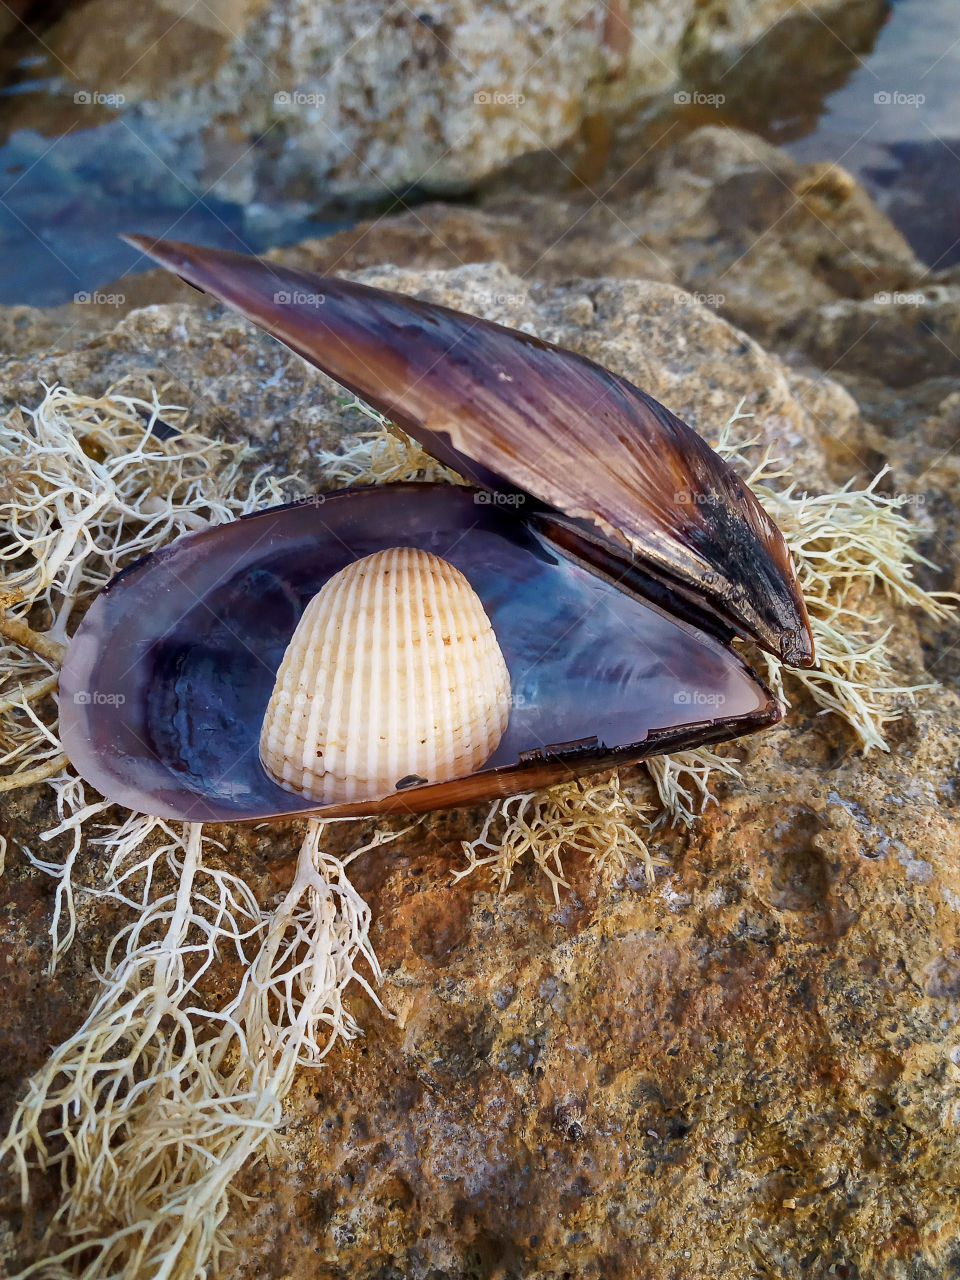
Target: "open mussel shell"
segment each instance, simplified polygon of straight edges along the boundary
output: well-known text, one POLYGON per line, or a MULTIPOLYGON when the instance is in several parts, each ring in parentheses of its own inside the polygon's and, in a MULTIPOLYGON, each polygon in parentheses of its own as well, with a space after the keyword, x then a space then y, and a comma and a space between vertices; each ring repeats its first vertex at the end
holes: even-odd
POLYGON ((729 632, 750 638, 789 664, 806 667, 815 661, 810 625, 783 535, 734 471, 686 423, 625 379, 576 354, 526 334, 451 309, 340 279, 298 271, 254 257, 132 235, 129 241, 193 285, 218 297, 374 406, 475 484, 529 494, 565 523, 566 551, 587 566, 617 561, 701 613, 712 614, 729 632))
POLYGON ((489 502, 476 489, 441 485, 392 485, 323 495, 311 502, 276 508, 186 536, 126 570, 94 601, 69 647, 60 681, 61 729, 65 751, 81 775, 107 797, 137 811, 175 819, 231 821, 318 812, 331 817, 427 810, 488 800, 671 750, 724 740, 778 721, 779 705, 754 672, 723 641, 637 597, 559 552, 533 521, 489 502), (492 623, 510 674, 511 704, 507 727, 494 754, 476 773, 441 783, 397 778, 400 787, 381 799, 324 806, 282 788, 264 769, 257 750, 261 727, 281 659, 307 603, 333 575, 360 558, 393 546, 412 546, 439 556, 465 574, 492 623))

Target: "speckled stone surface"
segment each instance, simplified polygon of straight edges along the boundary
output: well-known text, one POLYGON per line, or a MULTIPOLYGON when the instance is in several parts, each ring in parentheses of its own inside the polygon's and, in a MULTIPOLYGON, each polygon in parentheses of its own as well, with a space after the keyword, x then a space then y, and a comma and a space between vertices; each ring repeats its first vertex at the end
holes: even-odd
POLYGON ((899 232, 850 176, 838 166, 800 163, 755 136, 740 130, 705 125, 683 135, 679 130, 652 147, 642 163, 608 190, 534 196, 504 188, 491 190, 477 210, 430 205, 398 217, 367 222, 331 237, 275 253, 278 258, 316 269, 353 270, 386 261, 425 267, 497 259, 525 277, 559 281, 575 276, 655 279, 684 288, 768 346, 790 355, 803 352, 821 369, 878 376, 893 385, 906 386, 933 374, 954 374, 959 289, 956 270, 933 272, 919 262, 899 232))
POLYGON ((510 0, 494 5, 472 0, 425 0, 414 7, 371 0, 214 0, 199 5, 180 0, 146 0, 133 9, 122 0, 86 0, 53 25, 44 38, 69 84, 89 93, 124 96, 126 108, 163 128, 154 143, 179 174, 245 204, 269 196, 317 201, 339 192, 389 200, 411 182, 438 191, 471 184, 515 157, 559 147, 603 112, 632 108, 682 84, 687 74, 715 79, 727 100, 748 85, 751 60, 742 56, 763 40, 765 76, 817 49, 825 18, 837 30, 833 51, 868 47, 885 14, 881 0, 816 0, 809 5, 783 0, 720 3, 715 0, 510 0))
POLYGON ((240 1277, 263 1275, 266 1240, 271 1276, 751 1277, 759 1274, 875 1276, 952 1275, 957 1265, 958 1087, 958 833, 955 786, 956 731, 935 727, 957 707, 954 700, 908 718, 897 733, 893 757, 866 764, 817 718, 804 715, 750 746, 744 784, 729 789, 690 839, 666 841, 673 865, 651 894, 635 872, 621 885, 604 884, 572 861, 573 888, 556 910, 539 883, 524 883, 500 899, 467 882, 451 889, 448 874, 461 824, 442 821, 415 851, 380 856, 357 872, 377 911, 376 946, 389 974, 383 992, 395 1022, 366 1011, 366 1040, 343 1050, 323 1073, 300 1077, 282 1155, 248 1178, 257 1207, 242 1223, 240 1277))
MULTIPOLYGON (((278 1145, 242 1182, 252 1201, 229 1225, 237 1250, 224 1276, 277 1280, 526 1280, 796 1276, 922 1280, 960 1275, 960 848, 956 634, 880 604, 893 628, 894 663, 905 682, 942 680, 890 727, 890 754, 863 757, 845 726, 799 697, 785 724, 735 747, 743 776, 717 785, 718 801, 689 832, 662 835, 665 865, 651 891, 636 866, 617 882, 569 856, 570 888, 556 908, 544 880, 522 873, 502 898, 477 877, 452 885, 462 839, 477 834, 479 813, 436 815, 410 836, 355 865, 354 880, 371 905, 388 1018, 359 996, 351 1003, 367 1034, 297 1080, 278 1145)), ((758 431, 788 455, 803 486, 867 479, 890 460, 892 491, 916 493, 927 553, 945 567, 923 579, 943 586, 956 576, 954 447, 960 430, 955 394, 935 361, 903 385, 882 367, 836 381, 781 329, 769 349, 667 280, 595 279, 526 281, 499 263, 442 269, 420 259, 412 269, 355 263, 364 279, 464 307, 575 347, 631 376, 711 437, 744 395, 758 431)), ((100 332, 65 334, 53 348, 9 356, 0 369, 4 401, 36 401, 38 376, 97 391, 125 374, 167 378, 174 397, 190 396, 203 428, 256 440, 264 458, 316 477, 316 451, 360 424, 339 406, 327 381, 200 298, 130 312, 100 332)), ((80 1020, 94 990, 90 975, 117 920, 84 901, 78 943, 55 980, 42 975, 53 888, 12 846, 3 883, 6 1043, 2 1100, 8 1108, 50 1045, 80 1020)), ((222 830, 228 857, 266 898, 284 888, 299 829, 287 824, 270 830, 222 830)), ((0 807, 0 832, 33 845, 53 816, 40 790, 0 807)), ((50 1204, 23 1221, 7 1186, 5 1250, 12 1266, 25 1256, 50 1204)), ((822 299, 790 286, 778 298, 798 333, 822 299)), ((877 271, 907 269, 894 241, 877 247, 877 271)), ((330 847, 345 848, 361 834, 341 828, 330 847)), ((774 304, 753 283, 756 314, 774 304)))

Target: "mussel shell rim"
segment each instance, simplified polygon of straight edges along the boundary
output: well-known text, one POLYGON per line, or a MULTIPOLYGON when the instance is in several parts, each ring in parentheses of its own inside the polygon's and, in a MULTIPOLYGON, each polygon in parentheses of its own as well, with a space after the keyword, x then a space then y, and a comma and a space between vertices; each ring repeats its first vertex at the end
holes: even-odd
MULTIPOLYGON (((748 666, 737 651, 724 645, 766 704, 752 714, 685 723, 681 729, 651 730, 639 741, 570 756, 498 766, 447 783, 428 783, 392 794, 382 799, 354 804, 327 806, 300 805, 268 812, 224 813, 211 807, 210 798, 196 792, 197 811, 166 809, 155 816, 176 820, 247 822, 299 817, 335 818, 372 816, 376 814, 425 812, 438 808, 473 805, 491 797, 551 785, 565 779, 633 763, 653 755, 730 739, 775 724, 783 715, 778 703, 754 669, 748 666)), ((222 525, 183 535, 173 543, 125 567, 98 597, 107 601, 127 579, 179 553, 192 542, 235 527, 310 506, 301 500, 261 510, 222 525)), ((471 501, 477 491, 467 487, 425 482, 414 484, 359 486, 324 493, 324 502, 361 502, 365 494, 380 504, 389 503, 392 494, 409 499, 416 490, 418 504, 432 493, 440 500, 471 501)), ((61 697, 69 704, 72 692, 85 686, 89 667, 84 671, 84 627, 82 623, 65 657, 61 679, 61 697)), ((644 601, 644 606, 666 618, 677 627, 694 633, 698 629, 651 602, 644 601)), ((71 755, 69 716, 64 717, 64 746, 71 755)), ((97 777, 81 774, 108 797, 110 787, 103 787, 97 777)), ((558 558, 574 563, 560 548, 552 548, 558 558)), ((511 517, 520 528, 528 525, 525 516, 511 517)), ((633 591, 621 591, 624 596, 637 596, 633 591)))

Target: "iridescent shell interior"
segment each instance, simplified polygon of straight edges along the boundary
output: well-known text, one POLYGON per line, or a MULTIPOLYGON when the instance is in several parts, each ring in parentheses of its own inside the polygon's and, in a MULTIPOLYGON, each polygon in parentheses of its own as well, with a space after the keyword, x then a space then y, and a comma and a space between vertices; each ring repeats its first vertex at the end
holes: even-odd
POLYGON ((328 816, 438 808, 488 799, 671 749, 729 738, 777 721, 780 709, 755 673, 723 641, 674 617, 566 558, 521 515, 492 505, 473 489, 435 485, 395 485, 337 492, 312 502, 273 509, 183 538, 121 574, 92 605, 69 649, 61 679, 61 728, 66 752, 82 776, 108 797, 135 810, 170 818, 231 821, 317 811, 316 803, 282 789, 264 770, 257 751, 261 725, 282 657, 307 603, 330 577, 352 561, 390 546, 409 546, 432 552, 457 567, 473 586, 492 622, 509 671, 512 700, 509 722, 498 748, 482 769, 466 778, 404 789, 378 801, 325 807, 328 816))

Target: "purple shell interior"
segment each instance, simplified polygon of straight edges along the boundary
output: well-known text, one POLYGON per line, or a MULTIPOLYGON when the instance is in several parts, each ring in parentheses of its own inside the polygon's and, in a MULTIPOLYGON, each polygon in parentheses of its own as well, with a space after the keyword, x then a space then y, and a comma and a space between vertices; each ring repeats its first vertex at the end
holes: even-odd
MULTIPOLYGON (((722 721, 726 729, 702 738, 731 737, 778 718, 770 693, 733 650, 562 557, 516 513, 474 490, 440 485, 397 485, 332 493, 187 536, 126 570, 94 602, 71 644, 61 677, 61 727, 65 748, 76 769, 104 795, 135 810, 172 818, 231 821, 318 810, 317 803, 289 793, 273 781, 260 764, 257 739, 280 660, 306 604, 328 578, 353 560, 386 547, 404 545, 429 550, 458 566, 478 593, 492 621, 510 672, 513 698, 509 725, 500 746, 482 772, 516 771, 521 755, 585 739, 586 749, 637 758, 653 752, 650 735, 722 721)), ((437 793, 437 805, 454 803, 439 785, 414 790, 437 793)))

